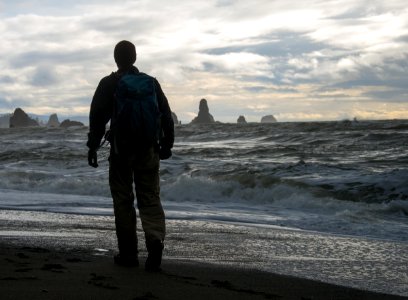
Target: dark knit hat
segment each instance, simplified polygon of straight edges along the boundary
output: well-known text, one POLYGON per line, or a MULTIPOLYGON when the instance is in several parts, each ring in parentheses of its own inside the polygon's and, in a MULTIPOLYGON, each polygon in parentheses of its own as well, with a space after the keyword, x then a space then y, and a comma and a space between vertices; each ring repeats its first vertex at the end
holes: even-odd
POLYGON ((135 63, 136 59, 136 50, 135 46, 131 42, 124 40, 122 41, 121 41, 115 46, 114 51, 114 57, 115 61, 119 68, 124 68, 132 66, 135 63))

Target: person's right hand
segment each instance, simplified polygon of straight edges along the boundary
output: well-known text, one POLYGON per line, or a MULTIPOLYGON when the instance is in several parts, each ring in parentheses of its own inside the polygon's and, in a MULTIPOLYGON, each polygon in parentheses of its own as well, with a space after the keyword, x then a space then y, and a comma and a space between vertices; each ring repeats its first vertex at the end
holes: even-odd
POLYGON ((89 150, 88 153, 88 164, 93 167, 96 168, 98 167, 97 156, 97 151, 95 150, 89 150))
POLYGON ((165 147, 161 147, 160 150, 159 154, 160 160, 165 160, 171 157, 172 156, 172 152, 171 149, 165 147))

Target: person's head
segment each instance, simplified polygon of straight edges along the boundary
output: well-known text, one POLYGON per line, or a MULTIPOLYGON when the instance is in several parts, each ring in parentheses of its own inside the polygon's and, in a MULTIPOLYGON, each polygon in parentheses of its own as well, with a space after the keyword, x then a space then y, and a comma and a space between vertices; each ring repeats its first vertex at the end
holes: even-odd
POLYGON ((121 41, 115 46, 114 51, 114 58, 117 65, 119 69, 125 69, 130 67, 135 63, 136 59, 136 50, 135 45, 128 41, 124 40, 122 41, 121 41))

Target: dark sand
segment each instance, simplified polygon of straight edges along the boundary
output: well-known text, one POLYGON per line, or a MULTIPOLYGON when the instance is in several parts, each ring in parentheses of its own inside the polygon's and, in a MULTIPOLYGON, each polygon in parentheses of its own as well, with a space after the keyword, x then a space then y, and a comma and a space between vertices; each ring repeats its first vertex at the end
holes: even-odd
POLYGON ((349 238, 280 229, 250 227, 198 221, 167 220, 168 230, 163 265, 163 272, 159 274, 146 273, 143 268, 146 253, 143 234, 138 228, 141 268, 125 268, 114 265, 112 257, 117 250, 113 218, 109 216, 93 216, 5 210, 0 210, 0 299, 182 299, 312 299, 408 299, 388 294, 405 295, 407 244, 349 238), (274 273, 285 274, 289 269, 297 276, 278 275, 274 273), (386 291, 390 294, 377 293, 373 291, 386 291), (263 269, 269 272, 258 271, 263 269))
MULTIPOLYGON (((94 255, 83 250, 65 252, 63 251, 31 246, 13 246, 2 241, 0 245, 0 299, 207 299, 296 299, 300 300, 313 299, 406 299, 401 297, 369 292, 308 280, 262 272, 217 265, 166 259, 163 264, 163 273, 146 273, 142 267, 136 268, 127 268, 114 265, 111 256, 94 255)), ((143 266, 144 257, 139 258, 143 266)))

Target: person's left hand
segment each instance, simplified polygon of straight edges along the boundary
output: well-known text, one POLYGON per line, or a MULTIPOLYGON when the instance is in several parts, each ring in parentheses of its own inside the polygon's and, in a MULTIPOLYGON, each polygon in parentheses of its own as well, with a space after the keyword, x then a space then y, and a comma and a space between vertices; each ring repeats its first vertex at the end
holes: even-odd
POLYGON ((172 156, 172 152, 171 149, 170 149, 166 147, 161 147, 160 150, 159 154, 160 160, 165 160, 171 157, 172 156))
POLYGON ((96 168, 98 167, 97 156, 97 151, 95 150, 91 150, 91 148, 88 152, 88 164, 93 167, 96 168))

